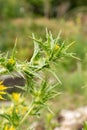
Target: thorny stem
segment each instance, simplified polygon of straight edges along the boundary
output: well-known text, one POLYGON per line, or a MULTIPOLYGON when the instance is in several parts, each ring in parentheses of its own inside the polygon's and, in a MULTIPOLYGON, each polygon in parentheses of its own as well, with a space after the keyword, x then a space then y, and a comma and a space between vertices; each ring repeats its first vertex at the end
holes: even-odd
POLYGON ((29 110, 28 111, 25 115, 20 122, 19 126, 18 127, 19 129, 22 123, 23 125, 23 123, 27 118, 33 109, 34 107, 34 103, 32 102, 29 106, 29 110))

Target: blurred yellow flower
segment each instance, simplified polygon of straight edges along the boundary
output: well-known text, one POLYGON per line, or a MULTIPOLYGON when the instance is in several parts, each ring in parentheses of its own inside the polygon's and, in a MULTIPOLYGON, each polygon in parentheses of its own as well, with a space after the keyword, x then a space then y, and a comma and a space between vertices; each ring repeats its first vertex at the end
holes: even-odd
POLYGON ((11 57, 8 61, 8 64, 12 64, 12 66, 15 62, 16 61, 12 58, 11 57))
POLYGON ((16 130, 12 125, 9 130, 16 130))
POLYGON ((10 129, 8 125, 6 125, 4 130, 17 130, 12 126, 11 125, 10 129))
POLYGON ((8 125, 6 125, 4 129, 4 130, 8 130, 8 125))
POLYGON ((28 109, 28 107, 26 106, 22 108, 22 114, 25 114, 28 109))
POLYGON ((3 85, 3 81, 0 81, 0 91, 3 90, 7 89, 7 87, 3 85))
POLYGON ((4 94, 5 94, 7 93, 3 91, 6 90, 7 88, 7 87, 3 85, 3 81, 0 81, 0 99, 5 99, 1 96, 4 94))
POLYGON ((12 93, 12 97, 14 101, 18 102, 20 98, 20 93, 12 93))
MULTIPOLYGON (((7 112, 8 114, 12 114, 12 113, 14 110, 14 106, 10 106, 7 112)), ((18 108, 16 108, 15 111, 17 114, 19 112, 18 108)))
POLYGON ((56 44, 54 48, 55 50, 59 49, 59 45, 56 44))

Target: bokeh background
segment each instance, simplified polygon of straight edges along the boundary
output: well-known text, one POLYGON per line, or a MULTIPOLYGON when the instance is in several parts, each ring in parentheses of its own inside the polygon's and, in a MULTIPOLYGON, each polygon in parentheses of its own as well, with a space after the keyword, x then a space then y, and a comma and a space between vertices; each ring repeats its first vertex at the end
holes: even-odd
POLYGON ((75 41, 75 44, 71 47, 69 51, 76 53, 77 57, 78 57, 82 60, 77 60, 70 58, 66 58, 61 62, 57 65, 56 70, 55 70, 59 77, 62 83, 57 90, 62 92, 63 93, 54 100, 53 101, 54 105, 54 109, 58 107, 59 108, 54 111, 57 111, 62 108, 73 108, 81 106, 87 104, 87 51, 87 0, 20 0, 0 0, 0 51, 3 52, 11 52, 15 42, 16 37, 18 39, 17 44, 17 52, 16 57, 20 59, 21 60, 30 60, 31 57, 33 52, 33 43, 31 39, 28 37, 32 35, 33 32, 35 34, 37 38, 42 37, 44 40, 45 36, 45 29, 51 30, 55 38, 61 29, 62 34, 61 35, 62 39, 68 44, 72 42, 73 41, 75 41))

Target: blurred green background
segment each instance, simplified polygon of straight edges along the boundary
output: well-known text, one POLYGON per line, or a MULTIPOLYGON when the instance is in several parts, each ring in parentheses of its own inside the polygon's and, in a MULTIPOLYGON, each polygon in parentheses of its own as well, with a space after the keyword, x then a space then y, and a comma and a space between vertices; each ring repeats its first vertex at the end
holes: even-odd
MULTIPOLYGON (((60 95, 57 100, 57 103, 59 103, 59 107, 73 107, 82 105, 87 103, 86 101, 87 95, 87 0, 20 0, 22 1, 14 0, 0 0, 0 48, 1 52, 11 52, 12 49, 14 45, 16 37, 18 39, 17 46, 17 52, 18 52, 16 57, 20 59, 21 60, 30 59, 32 55, 33 51, 33 43, 31 39, 28 37, 31 36, 34 32, 37 38, 42 37, 44 40, 45 36, 45 29, 51 30, 55 38, 61 29, 62 33, 61 36, 68 45, 71 41, 75 41, 75 44, 71 47, 69 51, 76 53, 77 57, 78 57, 82 60, 79 61, 74 59, 66 58, 62 61, 56 65, 56 70, 55 70, 59 77, 62 82, 62 85, 60 85, 57 91, 61 91, 63 94, 60 95)), ((54 102, 54 106, 56 105, 54 102)))

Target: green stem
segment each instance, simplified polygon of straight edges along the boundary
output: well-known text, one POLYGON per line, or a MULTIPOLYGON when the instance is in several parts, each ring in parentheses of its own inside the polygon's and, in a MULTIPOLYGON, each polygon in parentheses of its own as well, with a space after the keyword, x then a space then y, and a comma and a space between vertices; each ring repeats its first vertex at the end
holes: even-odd
POLYGON ((34 107, 33 101, 29 107, 29 110, 28 111, 20 122, 19 127, 18 125, 18 129, 24 122, 27 118, 33 109, 34 107))

